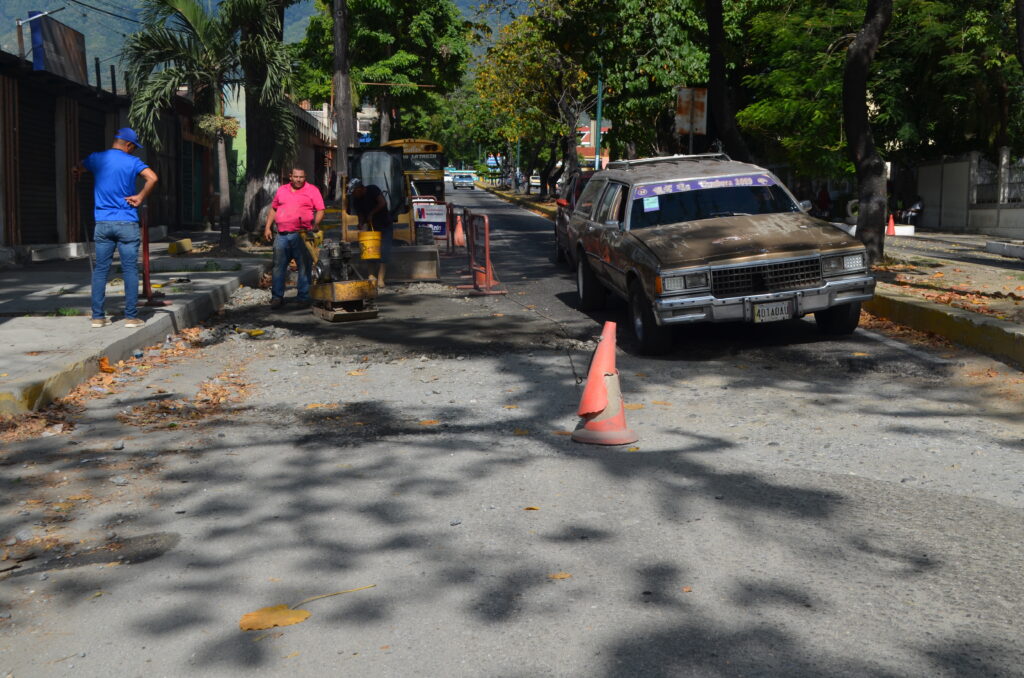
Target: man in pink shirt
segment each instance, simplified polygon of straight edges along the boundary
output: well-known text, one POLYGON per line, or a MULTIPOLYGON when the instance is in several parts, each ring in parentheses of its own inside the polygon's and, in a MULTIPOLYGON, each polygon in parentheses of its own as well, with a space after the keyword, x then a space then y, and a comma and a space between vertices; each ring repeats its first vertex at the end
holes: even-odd
POLYGON ((316 186, 306 183, 305 171, 299 168, 292 168, 290 175, 290 182, 279 187, 274 198, 266 220, 264 236, 268 241, 271 237, 273 223, 277 223, 277 234, 273 237, 272 309, 283 305, 284 290, 288 264, 291 259, 295 259, 297 266, 297 301, 305 306, 310 303, 309 292, 312 260, 303 240, 303 232, 315 229, 320 225, 325 213, 325 206, 320 191, 316 186))

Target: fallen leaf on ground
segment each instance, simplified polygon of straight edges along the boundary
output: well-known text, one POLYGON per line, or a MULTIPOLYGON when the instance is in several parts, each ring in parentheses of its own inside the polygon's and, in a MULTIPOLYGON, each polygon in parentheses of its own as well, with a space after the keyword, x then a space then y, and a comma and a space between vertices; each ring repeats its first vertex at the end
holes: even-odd
POLYGON ((504 314, 502 313, 493 313, 492 316, 495 317, 504 317, 504 314))
POLYGON ((632 446, 627 449, 627 452, 636 452, 640 451, 640 447, 636 446, 632 446))
POLYGON ((260 609, 243 615, 239 623, 240 629, 244 631, 263 630, 274 627, 293 625, 306 620, 312 614, 305 610, 293 610, 287 605, 281 604, 260 609))
POLYGON ((513 434, 517 436, 522 436, 529 435, 529 430, 527 429, 518 428, 514 429, 513 434))
POLYGON ((682 586, 682 592, 686 593, 690 593, 693 591, 692 587, 688 586, 684 586, 683 588, 682 586))
POLYGON ((354 370, 347 373, 350 376, 363 376, 366 374, 365 371, 359 370, 354 370))
POLYGON ((936 272, 932 277, 935 278, 940 278, 944 277, 944 273, 940 272, 936 272))
POLYGON ((671 404, 672 403, 665 401, 655 400, 650 402, 652 402, 652 404, 664 406, 670 406, 671 404))
POLYGON ((330 408, 334 408, 338 406, 338 403, 311 403, 306 405, 306 409, 330 408))
POLYGON ((281 657, 287 659, 296 657, 300 655, 300 651, 295 651, 290 654, 283 657, 281 657))
POLYGON ((116 372, 115 368, 111 366, 107 357, 101 357, 98 362, 99 368, 101 372, 106 373, 112 373, 116 372))
POLYGON ((854 352, 853 351, 852 356, 857 357, 865 357, 869 356, 869 354, 865 352, 854 352))
POLYGON ((641 403, 624 403, 624 408, 628 410, 635 410, 644 409, 644 405, 641 403))
POLYGON ((435 419, 430 419, 426 420, 421 420, 419 423, 420 426, 432 426, 437 425, 441 422, 435 419))
POLYGON ((554 580, 563 580, 571 578, 573 576, 569 573, 565 572, 559 572, 548 575, 548 578, 554 580))
POLYGON ((645 373, 639 372, 634 374, 636 375, 634 376, 641 378, 646 378, 648 375, 645 373))
POLYGON ((533 506, 529 506, 522 509, 525 511, 539 511, 541 507, 533 506))
POLYGON ((511 405, 505 405, 504 408, 507 409, 518 409, 518 405, 513 405, 515 404, 511 405))

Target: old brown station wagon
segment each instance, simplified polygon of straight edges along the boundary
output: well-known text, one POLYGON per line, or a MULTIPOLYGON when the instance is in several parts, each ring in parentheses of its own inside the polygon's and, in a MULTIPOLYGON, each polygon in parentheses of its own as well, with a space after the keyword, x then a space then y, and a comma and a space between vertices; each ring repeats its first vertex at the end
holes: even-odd
POLYGON ((631 327, 643 353, 658 353, 671 349, 670 326, 683 323, 738 321, 761 323, 785 320, 813 313, 820 330, 832 334, 849 334, 858 326, 861 302, 872 298, 876 281, 868 271, 865 247, 841 229, 808 214, 776 176, 762 167, 730 160, 726 155, 698 155, 611 162, 606 170, 596 173, 584 189, 565 227, 566 254, 575 265, 579 307, 585 311, 601 307, 609 290, 628 301, 631 327))

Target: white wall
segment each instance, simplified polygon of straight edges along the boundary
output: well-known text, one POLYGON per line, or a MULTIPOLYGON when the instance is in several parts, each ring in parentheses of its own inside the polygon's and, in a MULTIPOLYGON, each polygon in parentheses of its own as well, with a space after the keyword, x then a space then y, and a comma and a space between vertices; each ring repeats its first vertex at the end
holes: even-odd
POLYGON ((995 236, 1017 240, 1024 239, 1024 207, 1006 207, 992 206, 981 208, 971 208, 970 213, 970 231, 995 236))

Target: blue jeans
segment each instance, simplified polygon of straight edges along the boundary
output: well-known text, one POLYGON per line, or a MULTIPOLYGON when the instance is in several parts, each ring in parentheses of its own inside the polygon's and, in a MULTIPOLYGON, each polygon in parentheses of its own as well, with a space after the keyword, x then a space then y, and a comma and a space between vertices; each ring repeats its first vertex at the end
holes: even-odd
POLYGON ((97 221, 94 236, 96 263, 92 273, 91 291, 92 319, 105 317, 104 308, 107 279, 112 264, 115 247, 119 253, 125 294, 125 318, 137 318, 138 280, 138 258, 140 243, 140 228, 138 222, 122 221, 97 221))
POLYGON ((274 238, 273 252, 272 297, 282 299, 284 295, 288 264, 291 259, 295 259, 297 266, 297 299, 301 301, 309 300, 309 293, 312 261, 308 250, 299 232, 277 233, 274 238))

